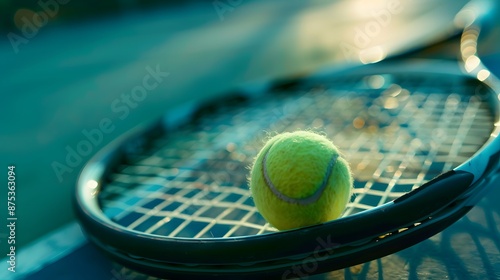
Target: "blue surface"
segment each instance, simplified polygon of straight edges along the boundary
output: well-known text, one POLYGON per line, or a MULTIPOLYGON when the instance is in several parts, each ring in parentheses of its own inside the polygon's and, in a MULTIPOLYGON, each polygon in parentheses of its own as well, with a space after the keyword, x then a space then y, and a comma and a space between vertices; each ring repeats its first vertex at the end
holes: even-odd
POLYGON ((41 270, 25 277, 26 280, 39 280, 43 279, 62 280, 70 279, 79 280, 95 279, 96 280, 109 280, 114 278, 121 280, 120 278, 116 278, 113 272, 113 265, 111 261, 93 247, 93 245, 86 243, 86 244, 78 248, 63 258, 54 263, 47 265, 41 270))
MULTIPOLYGON (((188 6, 119 16, 87 22, 45 26, 15 53, 4 35, 0 41, 0 80, 2 84, 0 110, 0 143, 0 157, 2 164, 15 164, 17 172, 18 223, 17 237, 20 250, 27 244, 64 224, 74 221, 70 198, 78 173, 91 155, 122 133, 141 123, 158 117, 166 110, 195 97, 201 99, 223 92, 243 83, 306 73, 328 65, 347 62, 337 47, 344 40, 353 40, 353 26, 364 26, 371 16, 352 1, 316 1, 312 4, 305 4, 300 1, 246 1, 221 19, 209 1, 188 6), (154 67, 159 64, 162 70, 171 74, 123 119, 110 107, 113 102, 142 82, 147 66, 154 67), (67 147, 74 148, 85 138, 82 130, 95 130, 103 119, 110 119, 115 127, 113 131, 104 135, 102 141, 93 147, 92 151, 59 179, 52 166, 54 162, 64 163, 68 154, 67 147), (351 11, 332 17, 333 12, 341 8, 351 11)), ((357 271, 370 278, 419 278, 494 279, 500 277, 500 239, 498 226, 500 219, 499 190, 495 190, 466 217, 439 235, 409 249, 366 265, 330 274, 345 278, 356 277, 357 271)), ((116 271, 122 271, 87 244, 31 275, 27 279, 120 279, 116 271)), ((430 21, 413 34, 407 33, 406 26, 395 19, 393 32, 382 32, 373 45, 385 41, 395 44, 387 49, 389 53, 398 53, 438 39, 448 32, 424 34, 442 25, 430 21)), ((441 15, 439 19, 448 22, 465 1, 441 1, 432 10, 441 15)), ((489 40, 489 51, 480 54, 498 76, 500 61, 497 40, 489 40)), ((417 18, 427 10, 414 9, 415 22, 400 14, 409 25, 426 22, 425 17, 417 18)), ((0 247, 2 254, 6 251, 6 234, 0 231, 0 247)), ((5 209, 5 200, 1 199, 0 208, 5 209)), ((0 220, 5 220, 5 211, 1 211, 0 220)), ((410 5, 404 12, 413 11, 410 5)))

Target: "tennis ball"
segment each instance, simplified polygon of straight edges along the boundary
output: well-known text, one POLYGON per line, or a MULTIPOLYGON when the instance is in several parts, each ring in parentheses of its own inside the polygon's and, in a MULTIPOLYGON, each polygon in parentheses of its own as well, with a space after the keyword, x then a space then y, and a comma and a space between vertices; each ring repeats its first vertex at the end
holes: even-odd
POLYGON ((249 180, 249 184, 256 207, 265 219, 277 229, 282 230, 297 228, 321 223, 338 218, 344 210, 346 205, 350 199, 353 181, 348 164, 340 155, 335 145, 324 136, 312 132, 302 131, 279 134, 270 139, 258 154, 253 164, 249 180))

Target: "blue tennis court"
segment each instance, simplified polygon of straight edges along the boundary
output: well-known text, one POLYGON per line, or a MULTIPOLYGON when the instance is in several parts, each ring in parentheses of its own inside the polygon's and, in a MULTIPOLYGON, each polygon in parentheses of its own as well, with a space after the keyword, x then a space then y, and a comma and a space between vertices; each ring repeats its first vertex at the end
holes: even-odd
MULTIPOLYGON (((466 61, 465 68, 475 66, 477 59, 486 65, 493 75, 499 75, 498 30, 495 19, 498 14, 490 1, 361 1, 315 1, 311 2, 249 1, 194 1, 157 5, 131 1, 118 1, 114 8, 96 6, 95 11, 85 9, 74 2, 2 3, 10 23, 4 26, 0 47, 2 98, 0 114, 2 122, 0 157, 5 168, 3 182, 16 181, 15 191, 5 188, 2 195, 2 219, 6 225, 0 233, 1 260, 0 279, 157 279, 118 264, 88 240, 75 216, 73 196, 80 173, 91 157, 116 138, 137 127, 164 117, 165 126, 183 119, 197 105, 242 87, 258 93, 274 82, 303 77, 321 70, 372 65, 380 61, 424 58, 445 60, 447 64, 460 58, 461 27, 479 17, 487 37, 479 41, 477 56, 466 61), (8 173, 10 165, 15 167, 15 178, 11 180, 8 173), (16 204, 8 204, 9 198, 14 196, 16 204)), ((413 246, 385 257, 344 269, 318 274, 309 266, 292 266, 284 277, 308 277, 317 279, 500 279, 500 207, 497 202, 500 190, 492 187, 468 214, 441 232, 413 246)), ((163 229, 154 216, 149 225, 137 223, 139 230, 163 229)), ((256 130, 236 131, 231 135, 260 133, 263 129, 256 126, 256 130)), ((210 234, 204 221, 198 224, 199 235, 210 234)), ((169 164, 192 158, 179 152, 169 164)), ((244 202, 244 192, 234 194, 227 200, 244 202)), ((105 209, 110 216, 125 215, 111 207, 105 209)), ((277 113, 285 115, 298 109, 289 106, 277 113)), ((162 201, 151 200, 144 208, 162 205, 162 201)), ((234 212, 232 220, 253 219, 234 212)), ((115 200, 122 190, 117 187, 109 200, 115 200)), ((165 211, 175 211, 180 205, 169 204, 165 211)), ((198 209, 191 208, 183 217, 193 216, 198 209)), ((131 224, 141 218, 124 216, 131 224)), ((242 210, 254 211, 250 201, 242 210)), ((180 145, 190 140, 178 135, 180 145)), ((179 174, 160 173, 167 179, 179 174)), ((224 145, 225 150, 232 151, 238 147, 224 145)), ((221 237, 236 231, 222 230, 221 237)), ((369 82, 376 86, 380 81, 375 78, 369 82)), ((367 163, 353 159, 356 166, 367 163)), ((148 192, 157 191, 153 182, 148 192)), ((183 234, 180 220, 177 232, 183 234)), ((268 229, 258 228, 258 234, 268 229)), ((137 201, 123 201, 132 205, 137 201)))

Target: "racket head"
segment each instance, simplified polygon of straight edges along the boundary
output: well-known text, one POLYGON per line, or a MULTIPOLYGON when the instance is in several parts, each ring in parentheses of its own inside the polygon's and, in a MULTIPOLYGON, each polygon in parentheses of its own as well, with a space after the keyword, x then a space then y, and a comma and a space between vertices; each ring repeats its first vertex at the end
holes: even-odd
POLYGON ((152 126, 136 129, 112 143, 92 159, 83 170, 77 185, 75 199, 76 212, 89 239, 114 259, 127 266, 155 276, 188 275, 195 276, 282 275, 292 267, 312 258, 317 266, 311 273, 319 273, 368 261, 406 248, 439 232, 465 214, 472 206, 478 190, 489 182, 482 180, 499 168, 493 163, 478 172, 463 168, 476 163, 478 157, 491 163, 498 154, 498 96, 490 86, 463 74, 450 63, 418 62, 399 64, 390 62, 350 70, 320 73, 312 77, 279 83, 261 91, 244 90, 208 105, 184 108, 181 119, 178 112, 171 113, 152 126), (256 211, 246 184, 247 168, 268 135, 263 131, 282 131, 309 128, 315 124, 333 139, 351 165, 355 177, 354 195, 342 218, 319 225, 281 232, 272 229, 256 211), (460 141, 452 137, 461 133, 460 141), (463 125, 461 120, 468 118, 469 122, 463 125))

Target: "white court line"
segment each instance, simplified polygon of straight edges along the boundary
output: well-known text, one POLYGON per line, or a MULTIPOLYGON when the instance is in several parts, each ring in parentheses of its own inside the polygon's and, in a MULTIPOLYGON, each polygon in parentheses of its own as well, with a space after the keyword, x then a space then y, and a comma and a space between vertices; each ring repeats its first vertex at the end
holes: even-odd
POLYGON ((64 257, 85 243, 86 239, 77 222, 72 222, 47 234, 36 240, 20 250, 16 254, 16 263, 15 272, 7 271, 8 263, 8 257, 4 258, 0 261, 2 265, 0 271, 0 279, 4 280, 15 279, 21 279, 25 277, 29 274, 40 270, 44 267, 64 257))

